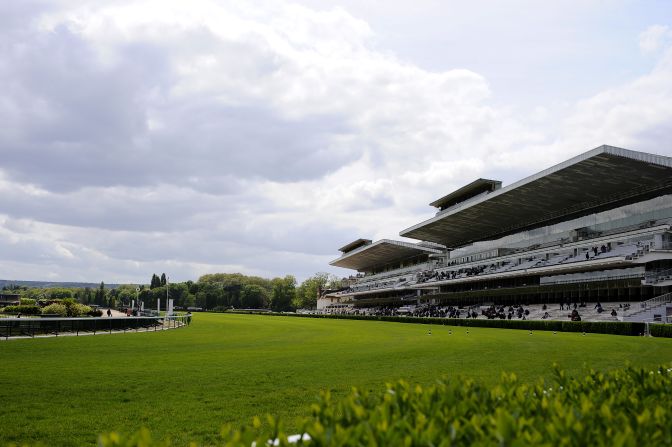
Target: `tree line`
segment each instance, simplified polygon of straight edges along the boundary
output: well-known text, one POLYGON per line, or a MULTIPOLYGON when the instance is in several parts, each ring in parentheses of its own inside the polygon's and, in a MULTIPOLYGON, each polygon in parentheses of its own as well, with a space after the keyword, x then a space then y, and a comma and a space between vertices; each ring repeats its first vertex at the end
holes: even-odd
POLYGON ((22 298, 28 298, 43 302, 52 300, 73 299, 83 304, 117 308, 130 307, 133 301, 143 302, 146 308, 156 308, 158 299, 162 309, 166 309, 168 298, 173 299, 174 305, 179 308, 201 308, 207 310, 248 309, 267 309, 275 311, 291 311, 297 309, 312 309, 316 307, 318 294, 325 290, 340 288, 342 281, 333 275, 321 272, 314 275, 298 284, 295 277, 291 275, 269 279, 257 276, 250 276, 237 273, 218 273, 202 275, 196 282, 190 281, 170 283, 164 273, 160 275, 153 274, 149 283, 145 285, 124 284, 114 288, 106 288, 103 282, 96 288, 41 288, 13 287, 12 291, 20 294, 22 298))

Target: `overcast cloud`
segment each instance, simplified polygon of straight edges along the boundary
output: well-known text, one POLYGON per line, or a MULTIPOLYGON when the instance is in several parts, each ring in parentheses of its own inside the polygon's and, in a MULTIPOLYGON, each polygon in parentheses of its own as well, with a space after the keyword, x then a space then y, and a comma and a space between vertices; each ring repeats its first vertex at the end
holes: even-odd
POLYGON ((672 6, 667 2, 577 2, 568 8, 539 8, 537 2, 517 0, 488 14, 487 2, 465 6, 450 2, 384 2, 258 1, 64 1, 5 2, 0 9, 0 279, 146 282, 153 272, 165 272, 174 280, 194 279, 207 272, 239 272, 273 277, 293 273, 300 280, 318 271, 349 272, 327 266, 342 245, 358 237, 398 237, 398 231, 433 215, 427 203, 481 176, 511 182, 603 143, 672 156, 672 6), (618 30, 612 27, 629 17, 618 30))

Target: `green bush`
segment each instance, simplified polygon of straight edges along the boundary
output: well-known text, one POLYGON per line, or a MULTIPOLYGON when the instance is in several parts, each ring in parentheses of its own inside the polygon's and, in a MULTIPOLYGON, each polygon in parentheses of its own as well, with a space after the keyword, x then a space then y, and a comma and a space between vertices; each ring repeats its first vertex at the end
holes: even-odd
POLYGON ((42 314, 49 315, 56 315, 64 317, 67 316, 67 309, 65 305, 59 302, 55 302, 42 308, 42 314))
POLYGON ((66 305, 68 312, 68 316, 73 317, 78 317, 85 316, 92 312, 92 307, 77 303, 75 303, 69 306, 66 305))
POLYGON ((20 304, 23 305, 36 305, 36 301, 35 299, 27 298, 20 298, 20 304))
MULTIPOLYGON (((323 393, 318 403, 312 406, 312 417, 304 422, 301 432, 310 436, 309 446, 519 446, 532 445, 555 446, 613 446, 672 445, 671 411, 669 404, 672 394, 672 368, 661 367, 654 370, 628 368, 604 373, 591 371, 583 377, 572 377, 557 369, 553 380, 530 385, 519 382, 514 374, 504 374, 499 383, 489 386, 472 379, 459 377, 441 381, 428 387, 414 386, 402 381, 388 386, 383 393, 368 393, 354 389, 346 398, 334 399, 328 391, 323 393)), ((251 425, 237 429, 224 427, 219 445, 228 446, 273 445, 268 440, 277 440, 275 445, 290 446, 281 422, 270 417, 266 427, 256 417, 251 425)), ((169 445, 166 441, 154 441, 146 429, 128 438, 112 433, 99 437, 99 445, 104 447, 157 446, 169 445)), ((299 440, 295 445, 307 444, 299 440)))
MULTIPOLYGON (((42 314, 58 315, 64 317, 79 317, 88 315, 94 310, 90 307, 79 303, 72 299, 64 299, 62 300, 58 300, 47 306, 42 309, 42 314)), ((97 316, 103 315, 101 314, 97 316)))
POLYGON ((661 337, 672 338, 672 324, 652 324, 649 326, 650 330, 650 334, 655 337, 661 337))
POLYGON ((41 311, 40 307, 36 305, 15 305, 11 306, 6 306, 3 311, 4 313, 13 314, 18 314, 20 313, 26 315, 39 315, 41 311))

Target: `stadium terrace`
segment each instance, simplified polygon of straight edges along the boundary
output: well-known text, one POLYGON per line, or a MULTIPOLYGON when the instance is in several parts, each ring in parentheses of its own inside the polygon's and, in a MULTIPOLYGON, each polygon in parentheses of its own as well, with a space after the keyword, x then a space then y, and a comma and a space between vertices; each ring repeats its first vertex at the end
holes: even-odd
POLYGON ((435 216, 401 231, 399 235, 419 242, 358 239, 342 247, 341 254, 331 265, 356 270, 343 289, 326 291, 318 301, 318 310, 328 312, 377 306, 440 306, 507 305, 552 303, 653 301, 662 296, 669 297, 672 285, 672 158, 607 146, 601 146, 505 187, 497 180, 479 179, 431 203, 437 209, 435 216))

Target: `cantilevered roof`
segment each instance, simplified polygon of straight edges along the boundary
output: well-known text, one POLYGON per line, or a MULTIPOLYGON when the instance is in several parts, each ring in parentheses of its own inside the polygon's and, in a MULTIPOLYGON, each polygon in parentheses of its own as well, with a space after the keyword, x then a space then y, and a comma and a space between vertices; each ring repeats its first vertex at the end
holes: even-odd
POLYGON ((458 204, 482 193, 495 191, 501 187, 501 181, 480 178, 462 187, 457 190, 434 201, 429 205, 437 208, 444 209, 454 205, 458 204))
POLYGON ((434 217, 400 232, 401 236, 440 243, 449 247, 456 247, 480 240, 491 239, 526 229, 585 214, 645 197, 672 191, 672 158, 607 146, 601 146, 515 183, 469 201, 438 214, 434 217))
POLYGON ((398 261, 422 254, 436 254, 441 253, 441 249, 437 247, 429 247, 414 243, 405 242, 386 239, 382 239, 347 252, 337 259, 331 262, 330 265, 363 271, 369 268, 398 261))
POLYGON ((372 240, 360 238, 347 244, 339 249, 342 253, 346 253, 360 247, 364 245, 372 244, 372 240))

